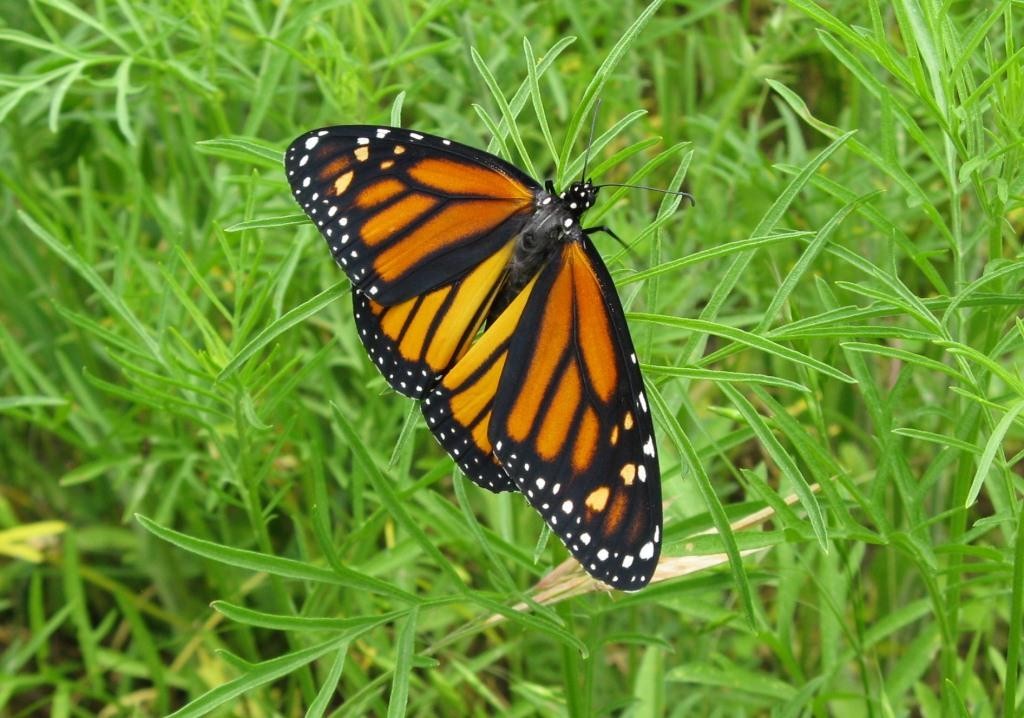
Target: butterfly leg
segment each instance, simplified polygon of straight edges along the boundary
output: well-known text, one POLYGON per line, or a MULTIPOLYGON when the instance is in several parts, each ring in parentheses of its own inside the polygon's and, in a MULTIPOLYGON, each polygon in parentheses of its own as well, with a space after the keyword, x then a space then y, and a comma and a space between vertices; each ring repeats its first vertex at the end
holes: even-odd
POLYGON ((605 225, 601 225, 584 229, 583 233, 587 235, 591 235, 596 233, 603 232, 611 236, 626 247, 625 242, 609 227, 605 225))
POLYGON ((629 252, 632 253, 633 251, 631 247, 609 227, 604 225, 601 225, 584 229, 583 232, 586 235, 591 235, 600 232, 604 232, 612 237, 629 252))

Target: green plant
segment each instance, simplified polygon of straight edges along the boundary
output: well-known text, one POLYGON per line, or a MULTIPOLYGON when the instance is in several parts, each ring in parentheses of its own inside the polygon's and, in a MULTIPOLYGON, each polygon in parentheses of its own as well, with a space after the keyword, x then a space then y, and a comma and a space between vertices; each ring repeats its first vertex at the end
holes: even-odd
POLYGON ((1019 532, 1024 385, 1020 379, 1024 90, 1019 3, 815 2, 516 4, 441 3, 97 3, 83 9, 61 0, 6 7, 1 29, 0 309, 0 567, 0 715, 249 714, 366 715, 559 714, 1018 715, 1024 540, 1019 532), (660 582, 634 595, 530 591, 565 554, 523 502, 464 486, 410 404, 386 392, 357 342, 342 275, 289 199, 280 163, 283 146, 301 131, 324 123, 389 122, 424 128, 502 153, 540 177, 567 182, 581 171, 585 123, 598 95, 604 100, 591 158, 595 177, 688 189, 698 198, 695 209, 640 192, 608 191, 587 219, 629 238, 634 254, 600 240, 627 307, 657 416, 666 508, 666 554, 722 566, 660 582))

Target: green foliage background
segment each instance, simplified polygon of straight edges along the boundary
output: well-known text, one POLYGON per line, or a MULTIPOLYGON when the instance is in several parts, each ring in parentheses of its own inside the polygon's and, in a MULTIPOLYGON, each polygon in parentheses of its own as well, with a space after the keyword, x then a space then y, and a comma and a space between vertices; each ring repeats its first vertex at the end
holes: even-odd
POLYGON ((1021 3, 923 0, 688 2, 319 2, 31 0, 0 11, 0 715, 631 715, 1019 715, 1024 537, 1020 531, 1024 337, 1022 277, 1024 80, 1021 3), (656 412, 666 505, 666 556, 729 555, 719 568, 675 577, 634 594, 593 594, 512 610, 566 552, 518 497, 487 495, 454 474, 411 404, 387 391, 356 340, 344 278, 289 198, 280 152, 300 132, 323 124, 396 122, 489 148, 562 183, 579 172, 590 109, 602 97, 594 177, 686 189, 697 195, 696 209, 652 193, 605 190, 588 221, 610 224, 635 250, 598 240, 628 309, 656 412), (731 532, 728 523, 767 506, 777 515, 754 530, 731 532))

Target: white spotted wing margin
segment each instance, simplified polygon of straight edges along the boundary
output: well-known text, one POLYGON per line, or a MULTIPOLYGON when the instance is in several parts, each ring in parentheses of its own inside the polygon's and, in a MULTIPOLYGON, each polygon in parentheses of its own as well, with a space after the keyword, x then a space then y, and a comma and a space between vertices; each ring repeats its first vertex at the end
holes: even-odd
POLYGON ((563 246, 542 271, 511 340, 494 405, 489 434, 495 455, 521 492, 589 574, 617 589, 632 591, 644 587, 652 578, 660 556, 662 527, 660 474, 652 420, 634 348, 613 282, 590 240, 580 232, 563 246))

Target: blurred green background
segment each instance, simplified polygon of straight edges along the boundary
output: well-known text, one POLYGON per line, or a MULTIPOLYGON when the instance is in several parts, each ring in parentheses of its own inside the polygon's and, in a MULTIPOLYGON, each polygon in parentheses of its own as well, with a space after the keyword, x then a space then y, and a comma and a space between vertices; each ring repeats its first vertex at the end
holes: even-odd
POLYGON ((0 716, 285 715, 980 716, 1020 714, 1024 539, 1019 528, 1024 427, 1022 284, 1024 74, 1022 4, 926 0, 685 2, 200 2, 30 0, 0 11, 0 716), (289 197, 280 155, 291 138, 316 125, 395 122, 488 148, 563 184, 579 171, 593 99, 603 98, 592 165, 597 180, 685 188, 697 197, 695 209, 651 192, 605 190, 587 223, 611 225, 633 248, 597 239, 625 303, 655 409, 665 496, 667 577, 635 595, 587 591, 557 600, 532 589, 567 553, 520 497, 490 495, 465 481, 426 431, 415 405, 388 391, 357 342, 344 277, 289 197))

